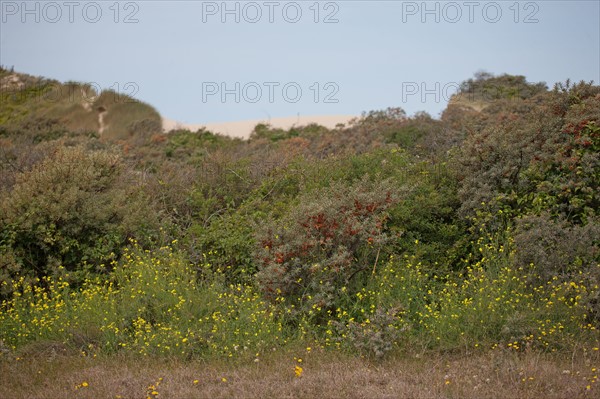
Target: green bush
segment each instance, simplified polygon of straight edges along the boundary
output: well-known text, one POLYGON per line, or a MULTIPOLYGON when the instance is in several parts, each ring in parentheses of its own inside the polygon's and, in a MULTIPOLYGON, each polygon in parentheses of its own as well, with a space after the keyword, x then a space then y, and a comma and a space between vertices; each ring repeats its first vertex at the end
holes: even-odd
POLYGON ((542 82, 538 83, 529 83, 524 76, 504 74, 497 76, 487 72, 482 71, 475 74, 475 78, 468 79, 460 85, 460 96, 470 96, 471 100, 478 99, 482 99, 486 101, 491 101, 506 98, 519 98, 523 99, 532 97, 547 90, 546 84, 542 82))
POLYGON ((563 220, 553 220, 547 213, 539 216, 530 215, 517 220, 515 233, 516 261, 519 266, 526 267, 534 265, 537 274, 545 281, 557 277, 562 280, 581 271, 588 271, 600 258, 600 250, 597 239, 600 235, 600 225, 596 223, 590 223, 585 226, 571 225, 563 220))
POLYGON ((391 253, 414 255, 429 268, 439 273, 443 270, 460 268, 461 259, 469 249, 464 247, 464 239, 467 235, 467 223, 456 213, 460 203, 457 192, 458 183, 445 163, 432 164, 428 162, 421 162, 405 168, 406 173, 409 177, 407 183, 411 188, 400 202, 390 209, 389 228, 396 238, 391 244, 391 253))
POLYGON ((70 148, 58 148, 55 153, 25 172, 18 175, 14 187, 4 195, 1 205, 1 226, 2 280, 20 275, 42 277, 56 273, 61 266, 70 271, 82 271, 98 267, 114 258, 120 252, 128 237, 143 236, 150 238, 147 234, 157 227, 155 215, 146 213, 147 205, 139 190, 127 178, 122 161, 118 155, 104 151, 90 152, 80 147, 70 148))
POLYGON ((229 212, 222 215, 216 215, 208 220, 207 224, 195 224, 186 232, 185 247, 192 261, 196 264, 202 262, 211 266, 203 270, 224 274, 228 282, 247 282, 251 280, 256 270, 252 255, 254 247, 253 227, 254 223, 246 216, 238 212, 229 212))

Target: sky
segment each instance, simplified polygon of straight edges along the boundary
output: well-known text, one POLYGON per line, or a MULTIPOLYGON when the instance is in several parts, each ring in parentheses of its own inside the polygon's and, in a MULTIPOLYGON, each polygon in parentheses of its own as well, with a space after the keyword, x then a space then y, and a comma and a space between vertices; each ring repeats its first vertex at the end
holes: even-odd
POLYGON ((0 64, 16 71, 59 80, 87 82, 102 90, 111 89, 151 104, 165 117, 185 123, 206 123, 307 115, 358 115, 366 111, 400 107, 410 115, 423 110, 438 118, 459 84, 481 70, 496 74, 506 73, 525 76, 529 82, 546 82, 550 87, 567 79, 600 82, 600 1, 313 1, 62 1, 0 1, 0 64))

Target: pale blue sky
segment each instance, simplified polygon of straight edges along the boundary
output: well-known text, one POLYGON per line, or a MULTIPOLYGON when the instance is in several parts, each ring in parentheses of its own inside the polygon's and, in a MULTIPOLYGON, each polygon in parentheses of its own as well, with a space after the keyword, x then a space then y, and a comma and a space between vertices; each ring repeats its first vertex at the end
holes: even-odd
POLYGON ((436 116, 445 108, 448 95, 453 93, 457 84, 483 69, 496 74, 505 73, 525 75, 529 81, 544 81, 550 85, 568 79, 600 82, 600 1, 458 1, 454 2, 364 1, 287 1, 225 2, 231 14, 223 13, 223 1, 120 1, 27 2, 27 11, 20 1, 1 0, 0 64, 18 71, 65 81, 76 80, 129 93, 137 86, 135 97, 155 106, 163 116, 190 124, 301 115, 334 114, 359 114, 364 111, 400 106, 410 114, 422 110, 436 116), (230 92, 221 98, 223 84, 230 92), (323 23, 328 15, 332 23, 323 23))

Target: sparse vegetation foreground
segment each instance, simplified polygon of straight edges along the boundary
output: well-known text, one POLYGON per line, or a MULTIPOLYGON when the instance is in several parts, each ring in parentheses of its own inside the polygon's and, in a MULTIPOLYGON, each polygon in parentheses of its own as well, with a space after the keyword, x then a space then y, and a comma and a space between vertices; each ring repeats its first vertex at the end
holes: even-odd
POLYGON ((163 133, 151 106, 102 92, 87 99, 89 88, 73 82, 65 85, 0 69, 0 388, 0 397, 110 397, 114 398, 223 397, 597 397, 600 360, 600 225, 598 220, 600 169, 600 87, 589 83, 562 83, 549 90, 544 83, 528 83, 523 76, 479 74, 465 82, 439 120, 422 113, 409 117, 399 108, 368 112, 349 125, 330 130, 316 124, 281 130, 258 124, 249 140, 233 139, 204 130, 163 133), (47 96, 57 90, 82 94, 78 98, 47 96))

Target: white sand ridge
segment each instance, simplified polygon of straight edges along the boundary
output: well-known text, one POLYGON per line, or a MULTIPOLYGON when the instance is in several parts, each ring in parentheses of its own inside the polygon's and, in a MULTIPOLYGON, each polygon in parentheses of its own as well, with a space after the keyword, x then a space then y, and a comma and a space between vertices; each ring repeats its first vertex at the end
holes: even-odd
POLYGON ((164 118, 162 119, 163 129, 166 132, 177 129, 187 129, 191 131, 197 131, 198 129, 205 128, 214 133, 218 133, 232 137, 247 139, 250 135, 256 125, 261 123, 268 124, 274 128, 288 129, 295 126, 305 126, 314 123, 333 129, 339 124, 347 125, 352 119, 359 118, 355 115, 319 115, 315 116, 301 116, 278 118, 247 120, 229 122, 198 124, 186 124, 164 118))

